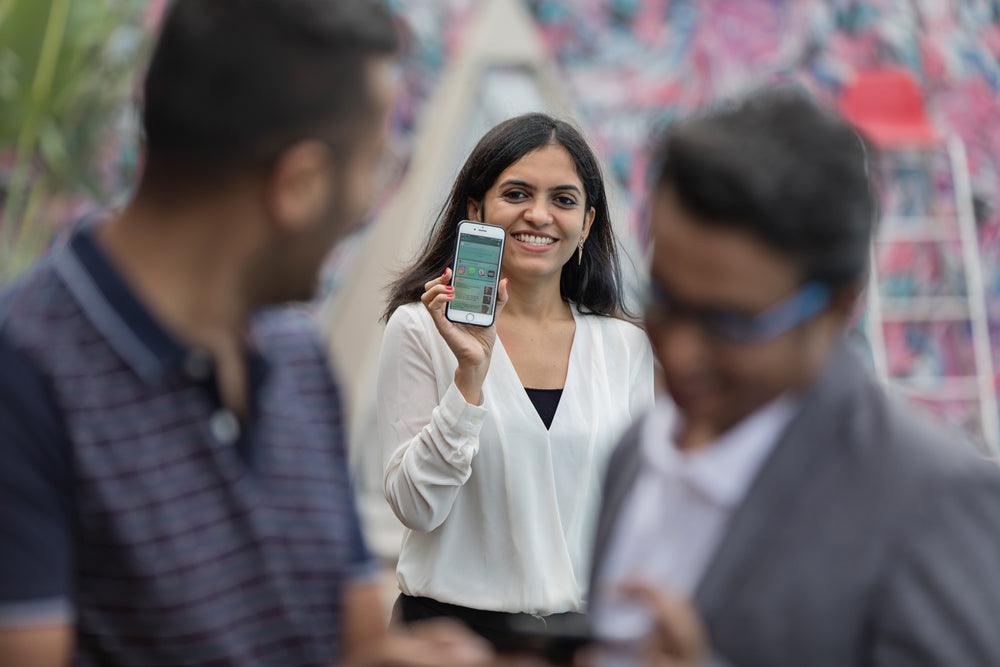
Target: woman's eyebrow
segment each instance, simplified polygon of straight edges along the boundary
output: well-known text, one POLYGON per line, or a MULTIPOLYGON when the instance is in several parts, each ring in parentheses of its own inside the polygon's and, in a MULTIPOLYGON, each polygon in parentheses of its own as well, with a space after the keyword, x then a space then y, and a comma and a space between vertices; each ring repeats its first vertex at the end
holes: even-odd
MULTIPOLYGON (((517 186, 532 190, 538 189, 532 184, 521 180, 513 179, 509 179, 501 183, 499 187, 513 186, 517 186)), ((565 184, 549 188, 549 192, 568 190, 574 191, 578 194, 582 194, 580 188, 575 185, 569 184, 565 184)))
POLYGON ((535 186, 527 182, 515 179, 509 179, 501 183, 499 187, 513 186, 517 186, 532 190, 536 190, 535 186))

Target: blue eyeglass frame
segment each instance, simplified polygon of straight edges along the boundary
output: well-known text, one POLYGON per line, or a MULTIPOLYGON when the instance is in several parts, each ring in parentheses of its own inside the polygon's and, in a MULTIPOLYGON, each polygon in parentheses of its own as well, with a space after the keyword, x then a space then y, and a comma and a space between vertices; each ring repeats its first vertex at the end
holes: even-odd
POLYGON ((646 308, 647 312, 654 310, 667 319, 678 318, 693 320, 704 330, 726 341, 739 344, 761 342, 773 339, 801 325, 821 312, 832 301, 832 290, 825 284, 815 281, 807 283, 786 299, 758 314, 752 315, 723 309, 705 308, 684 304, 672 296, 663 285, 651 279, 648 284, 646 308))

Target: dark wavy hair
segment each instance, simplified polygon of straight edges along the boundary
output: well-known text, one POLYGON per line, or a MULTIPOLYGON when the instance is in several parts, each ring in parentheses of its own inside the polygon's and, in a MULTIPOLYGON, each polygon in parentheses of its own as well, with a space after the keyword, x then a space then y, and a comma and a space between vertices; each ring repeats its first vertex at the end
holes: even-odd
POLYGON ((583 252, 582 262, 578 266, 576 254, 563 266, 560 281, 561 297, 574 302, 585 312, 616 317, 626 316, 617 241, 610 220, 604 182, 599 163, 581 133, 569 123, 541 113, 529 113, 509 119, 492 128, 482 137, 465 162, 437 219, 430 235, 415 263, 401 273, 400 277, 390 285, 390 297, 382 319, 386 321, 399 306, 421 300, 425 283, 440 276, 453 260, 458 224, 467 217, 468 198, 481 202, 504 170, 530 152, 547 145, 561 145, 570 154, 585 192, 585 211, 594 206, 595 215, 583 252))
POLYGON ((656 153, 653 181, 655 188, 672 188, 683 208, 705 224, 745 229, 795 262, 800 268, 802 279, 820 281, 834 287, 865 281, 870 243, 879 213, 877 191, 872 178, 877 157, 875 148, 843 118, 799 88, 785 86, 759 90, 729 105, 692 118, 669 127, 656 153))
POLYGON ((212 0, 174 0, 170 3, 145 77, 143 115, 147 157, 146 181, 153 174, 171 183, 181 179, 195 184, 229 175, 231 171, 266 166, 290 145, 303 139, 325 138, 349 149, 360 124, 370 122, 374 101, 368 86, 366 63, 396 53, 400 43, 394 19, 382 0, 212 0))

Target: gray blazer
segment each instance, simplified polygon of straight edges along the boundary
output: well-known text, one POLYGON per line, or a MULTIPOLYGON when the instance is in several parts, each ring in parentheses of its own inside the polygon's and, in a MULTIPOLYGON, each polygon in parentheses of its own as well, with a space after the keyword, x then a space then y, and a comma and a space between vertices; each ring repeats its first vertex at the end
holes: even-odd
MULTIPOLYGON (((978 456, 969 445, 904 411, 885 394, 854 353, 841 346, 764 465, 741 506, 735 512, 693 599, 706 624, 717 664, 745 667, 817 667, 884 666, 1000 667, 1000 468, 978 456)), ((601 570, 616 519, 640 469, 639 428, 635 424, 611 457, 597 533, 592 584, 601 570)))

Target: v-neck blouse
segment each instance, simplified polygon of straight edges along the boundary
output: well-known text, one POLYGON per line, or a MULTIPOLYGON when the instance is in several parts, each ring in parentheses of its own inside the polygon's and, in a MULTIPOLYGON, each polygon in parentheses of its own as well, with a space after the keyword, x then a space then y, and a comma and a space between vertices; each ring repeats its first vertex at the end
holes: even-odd
POLYGON ((453 382, 457 362, 422 303, 400 306, 387 323, 377 374, 378 428, 385 464, 384 492, 394 512, 406 527, 396 576, 403 593, 479 609, 544 614, 581 610, 585 602, 593 533, 600 502, 600 487, 608 455, 628 424, 653 404, 653 364, 650 346, 642 329, 622 320, 573 311, 576 326, 563 393, 549 429, 536 411, 499 339, 495 345, 480 407, 468 404, 453 382))

